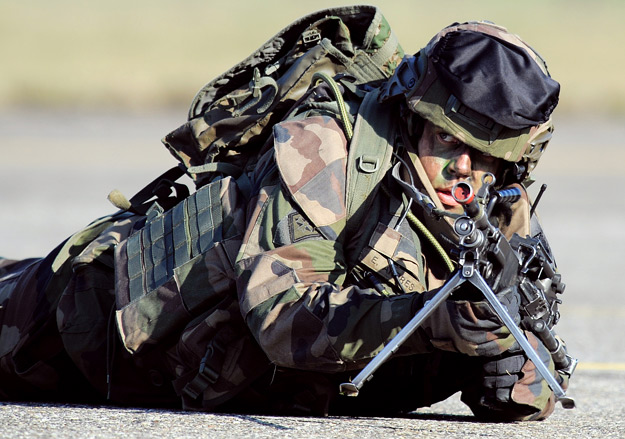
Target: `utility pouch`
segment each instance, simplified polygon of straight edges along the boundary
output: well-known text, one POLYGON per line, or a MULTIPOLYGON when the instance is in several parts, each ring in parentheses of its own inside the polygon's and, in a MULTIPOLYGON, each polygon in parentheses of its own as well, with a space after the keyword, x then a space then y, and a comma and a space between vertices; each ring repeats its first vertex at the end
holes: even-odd
POLYGON ((240 246, 244 225, 244 211, 241 198, 235 182, 229 177, 203 187, 165 213, 151 212, 145 225, 117 246, 115 254, 116 298, 117 305, 116 318, 120 334, 125 347, 131 352, 136 353, 148 346, 157 344, 169 335, 179 334, 185 324, 230 294, 236 294, 234 279, 233 263, 240 246))

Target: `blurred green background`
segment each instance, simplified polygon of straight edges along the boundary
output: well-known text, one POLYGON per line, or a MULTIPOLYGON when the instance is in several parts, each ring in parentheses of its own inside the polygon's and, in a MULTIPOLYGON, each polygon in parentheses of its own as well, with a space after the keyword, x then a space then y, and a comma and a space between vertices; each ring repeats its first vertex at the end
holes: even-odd
MULTIPOLYGON (((245 57, 287 24, 301 16, 326 7, 360 3, 319 0, 312 2, 265 0, 177 0, 101 0, 97 1, 47 0, 0 0, 0 110, 23 107, 63 108, 68 107, 122 108, 131 111, 144 111, 157 108, 186 106, 203 84, 245 57)), ((447 0, 443 1, 397 0, 376 2, 394 29, 407 52, 414 53, 443 27, 455 21, 488 19, 504 26, 524 39, 546 58, 552 74, 562 85, 560 113, 625 114, 625 84, 622 73, 625 63, 625 25, 625 0, 528 0, 517 2, 488 0, 476 1, 447 0)))

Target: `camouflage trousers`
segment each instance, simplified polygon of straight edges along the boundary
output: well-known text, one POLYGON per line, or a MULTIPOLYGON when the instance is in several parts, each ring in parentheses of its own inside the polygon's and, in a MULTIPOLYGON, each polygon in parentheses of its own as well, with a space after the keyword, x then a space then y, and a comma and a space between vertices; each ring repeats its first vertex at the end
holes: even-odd
POLYGON ((0 259, 0 399, 28 401, 101 402, 166 406, 179 403, 166 372, 157 367, 151 367, 150 360, 162 366, 167 363, 148 356, 141 359, 143 364, 131 357, 117 340, 114 324, 110 319, 114 304, 114 276, 111 268, 93 264, 76 271, 64 266, 53 267, 61 246, 45 258, 19 261, 0 259), (80 310, 70 323, 60 310, 70 308, 80 310), (69 307, 66 301, 74 301, 69 307), (60 306, 65 300, 66 306, 60 306))
POLYGON ((22 261, 0 260, 0 396, 4 399, 39 399, 61 387, 66 388, 67 392, 64 396, 69 399, 74 399, 74 392, 84 386, 64 386, 78 372, 64 352, 62 342, 56 329, 55 299, 48 297, 38 286, 48 284, 52 276, 49 262, 53 255, 48 260, 32 259, 22 261))

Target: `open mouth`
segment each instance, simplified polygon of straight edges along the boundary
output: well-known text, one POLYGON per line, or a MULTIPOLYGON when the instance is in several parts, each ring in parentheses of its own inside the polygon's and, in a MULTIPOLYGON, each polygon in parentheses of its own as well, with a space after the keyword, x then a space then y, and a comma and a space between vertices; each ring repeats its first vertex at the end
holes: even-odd
POLYGON ((436 190, 436 192, 442 204, 454 207, 459 205, 459 204, 453 197, 451 193, 451 190, 436 190))

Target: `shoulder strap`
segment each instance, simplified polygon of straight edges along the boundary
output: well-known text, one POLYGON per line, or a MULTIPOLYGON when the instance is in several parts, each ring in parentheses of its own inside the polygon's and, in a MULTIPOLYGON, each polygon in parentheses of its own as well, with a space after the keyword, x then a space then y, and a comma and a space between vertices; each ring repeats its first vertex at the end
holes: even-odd
POLYGON ((346 199, 347 219, 347 231, 349 236, 357 229, 365 212, 367 212, 372 199, 379 187, 379 183, 390 167, 393 149, 388 139, 393 139, 394 125, 392 115, 390 111, 377 101, 379 90, 375 90, 367 93, 360 107, 349 149, 347 169, 346 199))

